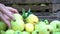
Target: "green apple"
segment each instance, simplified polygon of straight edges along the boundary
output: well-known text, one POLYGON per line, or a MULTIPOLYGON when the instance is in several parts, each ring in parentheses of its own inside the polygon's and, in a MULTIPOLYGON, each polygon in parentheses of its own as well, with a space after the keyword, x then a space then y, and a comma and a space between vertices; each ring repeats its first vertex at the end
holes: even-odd
POLYGON ((46 28, 48 33, 51 34, 53 34, 55 31, 56 30, 52 27, 54 26, 49 25, 45 25, 46 28))
POLYGON ((23 31, 24 29, 24 22, 21 15, 17 14, 14 14, 14 16, 16 20, 16 21, 11 20, 12 31, 13 30, 18 30, 23 31))
POLYGON ((47 24, 43 21, 41 21, 37 24, 45 25, 47 24))
POLYGON ((16 34, 22 34, 22 32, 18 30, 17 30, 13 33, 16 34))
POLYGON ((52 25, 54 27, 55 31, 60 31, 60 21, 56 20, 53 21, 49 24, 52 25))
POLYGON ((45 25, 38 25, 40 26, 39 29, 39 34, 49 34, 49 32, 47 32, 47 27, 46 29, 45 25))
POLYGON ((39 32, 39 34, 48 34, 47 30, 46 25, 45 23, 41 21, 41 22, 35 25, 35 30, 39 32))
POLYGON ((55 31, 53 27, 53 26, 48 24, 47 26, 46 23, 42 21, 39 22, 39 23, 35 25, 35 30, 40 32, 38 33, 41 34, 48 34, 52 33, 53 34, 54 30, 55 31))
POLYGON ((18 30, 23 31, 24 29, 24 22, 21 20, 17 20, 14 22, 15 21, 11 21, 12 30, 18 30))
POLYGON ((0 21, 0 30, 6 30, 7 29, 7 25, 1 20, 0 21))
POLYGON ((46 23, 42 21, 39 22, 39 23, 35 25, 35 30, 39 31, 41 27, 39 26, 42 25, 46 25, 46 23))
POLYGON ((0 30, 0 34, 6 34, 4 30, 0 30))
POLYGON ((41 23, 43 22, 40 23, 35 25, 35 29, 38 33, 39 31, 39 34, 51 34, 52 33, 53 34, 54 30, 55 31, 53 27, 51 25, 47 25, 43 23, 45 22, 41 23))
POLYGON ((13 15, 17 20, 20 19, 18 20, 23 20, 23 17, 19 14, 13 14, 13 15))
POLYGON ((35 25, 35 30, 38 31, 39 31, 40 27, 40 25, 38 24, 35 25))
POLYGON ((32 32, 32 34, 39 34, 39 32, 35 30, 35 31, 32 32))
POLYGON ((14 30, 8 29, 10 30, 8 30, 4 33, 9 34, 14 34, 14 30))
POLYGON ((25 31, 23 31, 22 34, 31 34, 29 32, 25 31))
POLYGON ((54 34, 60 34, 60 32, 54 32, 54 34))

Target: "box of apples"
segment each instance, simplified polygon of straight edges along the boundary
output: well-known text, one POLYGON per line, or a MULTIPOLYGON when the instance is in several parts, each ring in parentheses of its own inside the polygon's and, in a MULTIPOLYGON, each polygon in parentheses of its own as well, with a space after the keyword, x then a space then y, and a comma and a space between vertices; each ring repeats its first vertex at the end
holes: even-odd
POLYGON ((50 22, 46 19, 41 20, 43 19, 38 20, 40 19, 35 15, 32 13, 30 9, 26 12, 25 11, 24 7, 22 10, 22 15, 20 14, 13 14, 13 15, 16 19, 16 21, 11 20, 10 23, 11 21, 11 29, 8 28, 6 24, 2 21, 0 21, 0 34, 60 34, 60 21, 58 20, 54 20, 50 22))

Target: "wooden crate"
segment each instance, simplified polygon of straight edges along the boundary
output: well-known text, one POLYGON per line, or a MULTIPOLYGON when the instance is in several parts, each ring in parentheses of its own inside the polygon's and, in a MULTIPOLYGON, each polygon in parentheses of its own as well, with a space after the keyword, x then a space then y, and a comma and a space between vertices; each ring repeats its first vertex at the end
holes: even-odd
POLYGON ((17 3, 51 3, 51 0, 0 0, 0 3, 8 4, 17 3))
POLYGON ((52 11, 55 11, 60 10, 60 4, 52 4, 52 11))
POLYGON ((0 0, 0 3, 3 3, 3 4, 13 7, 19 10, 20 12, 22 8, 25 8, 26 10, 28 10, 28 8, 31 8, 31 9, 36 11, 36 10, 49 9, 49 12, 51 12, 52 11, 52 7, 51 7, 53 5, 49 4, 49 6, 46 6, 46 7, 41 7, 40 5, 36 5, 36 4, 40 4, 40 3, 51 3, 51 0, 0 0), (13 4, 17 4, 18 6, 12 6, 13 4), (31 4, 34 4, 34 5, 31 5, 31 4), (27 4, 25 5, 25 4, 27 4), (19 4, 19 5, 18 4, 19 4), (30 4, 30 5, 29 4, 30 4))
POLYGON ((52 3, 59 4, 60 4, 60 0, 52 0, 52 3))
MULTIPOLYGON (((49 14, 48 16, 42 16, 42 15, 40 15, 40 13, 39 14, 37 13, 38 11, 35 10, 49 9, 49 12, 53 12, 54 10, 57 11, 55 10, 56 9, 56 6, 54 4, 52 4, 53 2, 52 0, 0 0, 0 3, 2 3, 5 4, 6 6, 10 6, 14 8, 15 8, 20 11, 19 12, 21 12, 22 8, 25 8, 27 11, 29 8, 31 8, 31 10, 37 11, 35 13, 35 15, 37 15, 39 17, 40 20, 41 18, 45 18, 49 20, 55 20, 55 18, 57 18, 57 16, 50 16, 49 14), (40 4, 40 3, 48 3, 50 5, 43 7, 42 6, 36 4, 40 4), (17 4, 17 5, 14 5, 14 4, 17 4)), ((57 10, 59 7, 57 7, 57 10)), ((50 13, 47 13, 50 14, 50 13)), ((57 4, 56 4, 57 5, 57 4)), ((52 14, 52 13, 51 14, 52 14)))
POLYGON ((49 9, 50 13, 52 10, 52 9, 50 5, 48 6, 43 7, 39 5, 20 5, 16 6, 11 6, 19 10, 20 12, 22 8, 25 8, 27 11, 30 7, 32 11, 33 9, 34 11, 38 10, 42 11, 41 10, 49 9))

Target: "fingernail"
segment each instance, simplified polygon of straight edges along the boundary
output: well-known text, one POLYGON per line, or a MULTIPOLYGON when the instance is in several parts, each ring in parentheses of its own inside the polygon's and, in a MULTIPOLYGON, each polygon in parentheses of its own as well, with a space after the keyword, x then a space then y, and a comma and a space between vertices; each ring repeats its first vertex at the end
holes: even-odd
POLYGON ((13 21, 16 21, 15 17, 14 19, 13 17, 13 21))

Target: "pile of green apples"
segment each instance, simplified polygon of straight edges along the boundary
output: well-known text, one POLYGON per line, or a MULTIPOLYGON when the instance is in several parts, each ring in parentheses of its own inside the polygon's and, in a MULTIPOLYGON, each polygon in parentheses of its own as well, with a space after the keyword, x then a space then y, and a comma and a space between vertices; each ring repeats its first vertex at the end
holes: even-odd
POLYGON ((0 19, 0 34, 60 34, 60 21, 58 20, 54 20, 50 22, 46 19, 42 19, 44 20, 38 18, 37 16, 32 13, 30 7, 29 10, 26 12, 24 8, 22 10, 22 15, 20 14, 13 14, 14 18, 15 16, 16 21, 11 20, 10 23, 11 21, 11 29, 8 28, 6 24, 2 21, 0 19))

